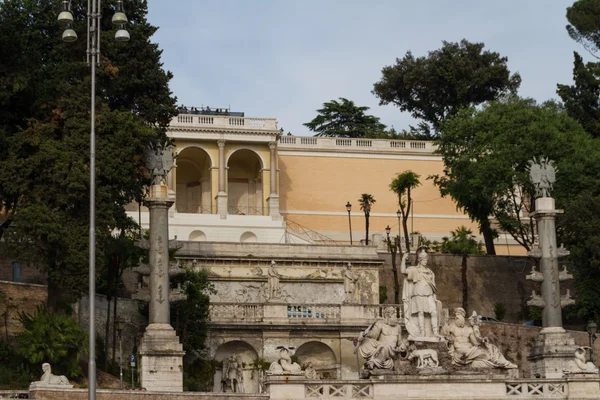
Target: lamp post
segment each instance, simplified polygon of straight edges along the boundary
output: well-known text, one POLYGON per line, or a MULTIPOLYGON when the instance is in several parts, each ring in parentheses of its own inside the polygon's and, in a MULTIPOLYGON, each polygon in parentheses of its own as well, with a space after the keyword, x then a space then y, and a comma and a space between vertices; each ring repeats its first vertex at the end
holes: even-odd
POLYGON ((401 222, 402 214, 402 213, 400 209, 398 209, 396 213, 397 214, 398 222, 398 227, 399 233, 398 237, 401 242, 402 239, 402 230, 401 232, 402 226, 401 222))
POLYGON ((348 214, 349 226, 350 242, 351 246, 353 243, 352 236, 351 217, 351 210, 352 206, 350 202, 348 201, 346 205, 346 207, 348 214))
MULTIPOLYGON (((95 169, 95 99, 96 89, 95 85, 96 71, 96 66, 100 64, 101 4, 101 0, 88 0, 87 11, 87 62, 91 69, 91 107, 90 130, 90 160, 89 164, 90 176, 90 216, 89 239, 89 353, 88 376, 88 400, 96 400, 96 394, 95 329, 95 248, 96 241, 95 232, 95 169)), ((58 17, 59 22, 65 24, 65 29, 62 35, 62 40, 69 43, 77 40, 77 34, 73 28, 73 16, 70 10, 71 1, 64 0, 62 5, 62 9, 58 17)), ((127 22, 127 18, 123 10, 122 0, 117 0, 117 12, 113 15, 112 22, 119 28, 115 34, 115 41, 128 41, 131 35, 123 28, 127 22)))
POLYGON ((123 378, 122 357, 122 332, 124 328, 126 322, 119 318, 115 321, 115 328, 116 328, 119 339, 119 356, 120 378, 120 388, 123 389, 123 378))
POLYGON ((593 346, 594 342, 597 338, 597 327, 596 323, 590 320, 587 324, 586 327, 589 336, 590 358, 590 362, 594 363, 594 351, 593 346))

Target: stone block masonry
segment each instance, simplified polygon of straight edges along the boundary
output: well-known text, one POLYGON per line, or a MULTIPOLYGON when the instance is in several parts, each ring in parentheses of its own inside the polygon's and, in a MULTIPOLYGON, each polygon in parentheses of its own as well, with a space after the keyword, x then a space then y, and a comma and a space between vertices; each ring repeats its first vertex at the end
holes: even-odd
MULTIPOLYGON (((115 390, 105 390, 99 389, 96 396, 97 400, 264 400, 269 399, 269 394, 249 394, 227 393, 205 393, 193 392, 177 393, 115 390)), ((30 398, 37 400, 87 400, 87 389, 72 389, 68 390, 46 389, 30 390, 30 398)))
POLYGON ((2 336, 8 335, 10 338, 18 335, 22 332, 23 328, 19 320, 19 312, 24 312, 31 315, 35 312, 36 308, 40 305, 46 304, 47 300, 47 287, 44 285, 0 281, 0 290, 5 296, 5 300, 0 302, 0 324, 2 336))

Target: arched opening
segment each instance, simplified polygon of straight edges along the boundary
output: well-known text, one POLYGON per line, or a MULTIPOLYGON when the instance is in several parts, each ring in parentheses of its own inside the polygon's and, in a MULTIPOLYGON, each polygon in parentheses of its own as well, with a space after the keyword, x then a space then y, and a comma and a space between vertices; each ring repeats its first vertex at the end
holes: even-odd
POLYGON ((263 215, 262 165, 261 158, 254 152, 247 149, 241 149, 234 152, 230 157, 228 161, 228 213, 235 215, 263 215))
POLYGON ((240 237, 240 242, 243 243, 256 243, 257 241, 257 235, 252 232, 244 232, 240 237))
POLYGON ((195 230, 197 231, 193 231, 189 236, 188 240, 191 241, 195 241, 199 242, 202 241, 206 241, 206 234, 203 232, 199 230, 195 230))
POLYGON ((180 213, 211 213, 212 207, 212 190, 210 169, 212 165, 210 157, 206 151, 197 147, 188 147, 179 152, 177 159, 176 182, 176 210, 180 213))
POLYGON ((327 345, 321 342, 315 341, 310 341, 299 346, 296 352, 300 365, 304 368, 307 362, 311 362, 315 368, 321 379, 338 379, 338 365, 336 356, 332 349, 327 345))
MULTIPOLYGON (((232 358, 235 358, 242 364, 238 367, 242 370, 237 372, 237 374, 241 373, 240 393, 257 393, 259 382, 258 370, 254 368, 253 364, 259 357, 255 349, 249 344, 243 341, 235 340, 221 345, 216 351, 214 360, 220 363, 222 367, 217 369, 214 379, 214 392, 232 392, 231 383, 228 379, 228 366, 232 358)), ((232 375, 236 375, 235 371, 232 375)))

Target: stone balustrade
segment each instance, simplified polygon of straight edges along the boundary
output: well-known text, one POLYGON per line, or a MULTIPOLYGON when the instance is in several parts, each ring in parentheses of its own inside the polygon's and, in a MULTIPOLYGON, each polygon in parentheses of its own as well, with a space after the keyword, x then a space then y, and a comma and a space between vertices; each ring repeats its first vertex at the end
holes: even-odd
POLYGON ((432 141, 403 140, 397 139, 368 139, 321 137, 281 136, 279 140, 279 151, 298 149, 341 150, 339 149, 346 149, 354 151, 379 151, 405 153, 433 153, 436 147, 432 141))
POLYGON ((170 128, 209 128, 213 129, 218 128, 226 128, 238 130, 245 130, 254 131, 258 130, 273 131, 277 129, 277 122, 275 118, 260 118, 219 115, 185 114, 181 114, 171 119, 170 128))
POLYGON ((378 319, 383 318, 383 309, 390 307, 395 308, 395 316, 398 320, 402 320, 402 305, 396 305, 332 304, 298 304, 270 303, 214 303, 210 305, 210 319, 212 323, 217 324, 223 323, 227 324, 236 323, 258 323, 262 322, 267 323, 306 324, 332 323, 366 325, 378 319))

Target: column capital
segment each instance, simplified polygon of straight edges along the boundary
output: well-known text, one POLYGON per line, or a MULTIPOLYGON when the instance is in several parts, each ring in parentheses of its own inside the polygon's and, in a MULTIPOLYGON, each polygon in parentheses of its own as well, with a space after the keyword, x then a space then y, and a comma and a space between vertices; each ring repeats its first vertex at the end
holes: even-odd
POLYGON ((272 141, 268 143, 270 149, 273 150, 277 148, 277 143, 276 141, 272 141))
POLYGON ((217 140, 218 147, 220 148, 224 148, 225 144, 226 144, 226 140, 222 139, 218 139, 220 140, 217 140))

